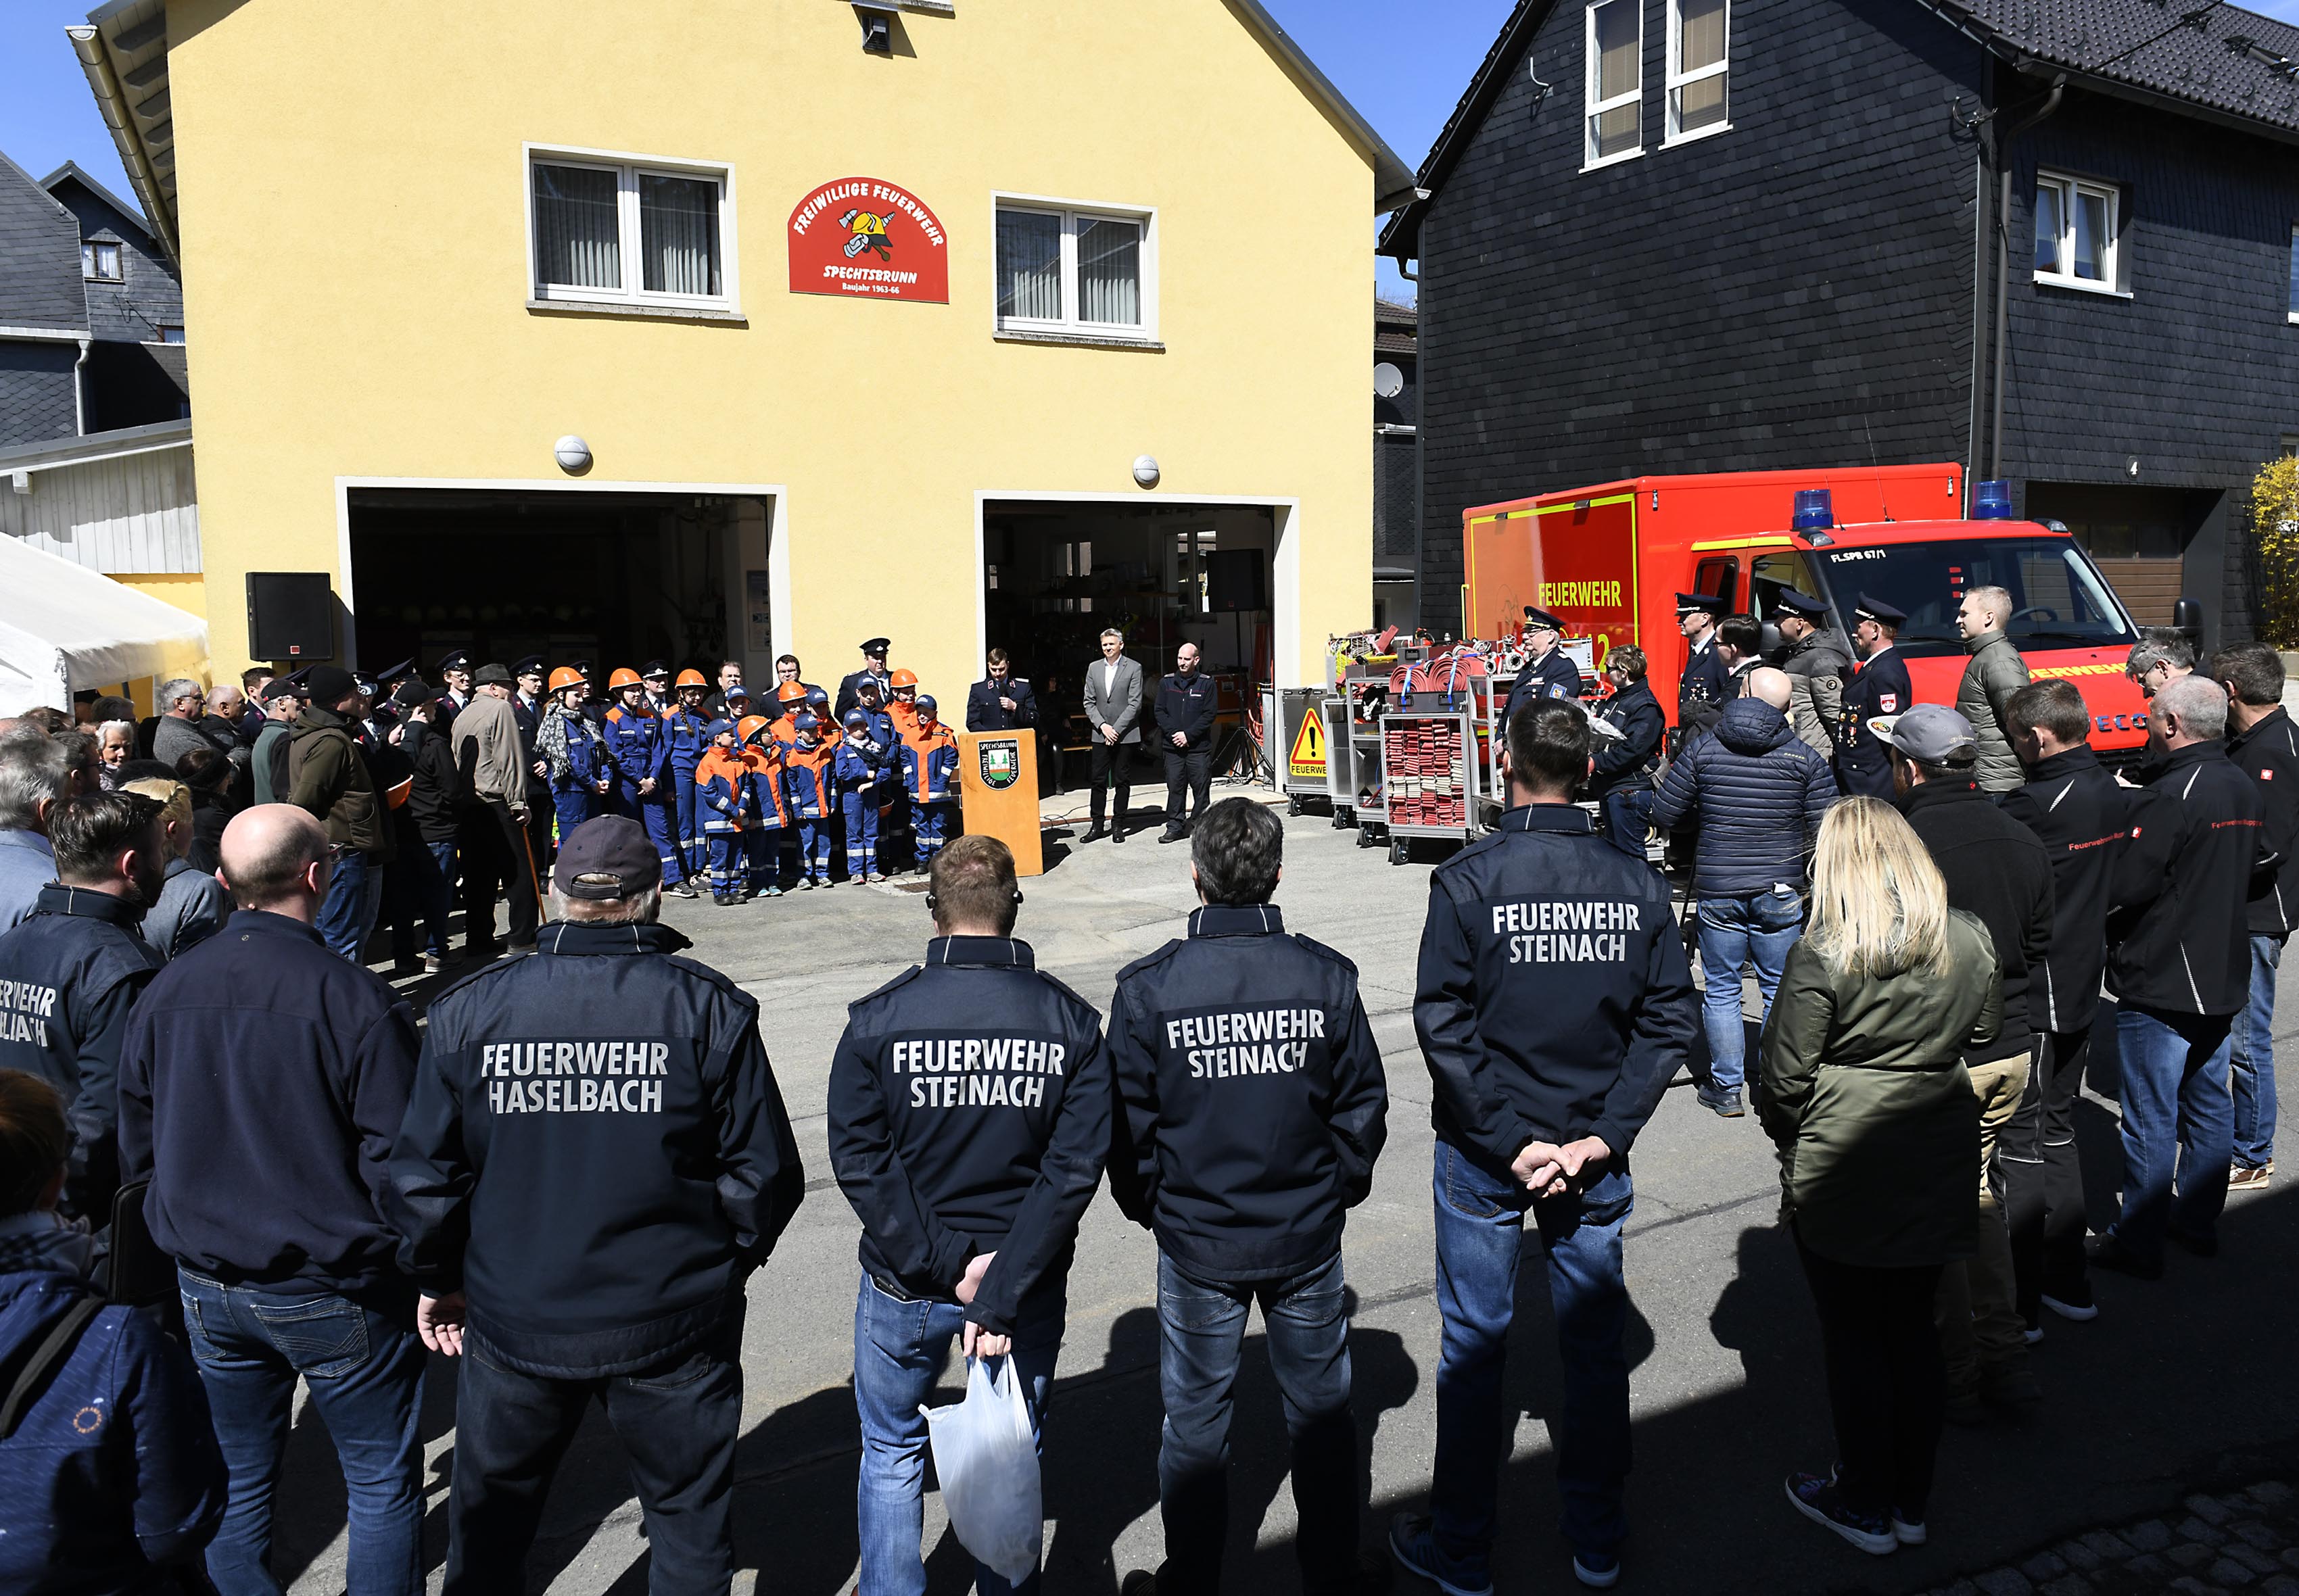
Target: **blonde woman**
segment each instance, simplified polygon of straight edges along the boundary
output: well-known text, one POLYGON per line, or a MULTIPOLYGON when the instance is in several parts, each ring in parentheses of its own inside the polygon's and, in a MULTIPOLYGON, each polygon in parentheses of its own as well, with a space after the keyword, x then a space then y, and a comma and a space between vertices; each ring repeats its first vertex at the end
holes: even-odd
POLYGON ((120 790, 152 798, 162 806, 161 819, 170 853, 162 885, 156 900, 147 906, 138 933, 164 958, 172 959, 218 931, 233 909, 229 895, 213 874, 195 869, 187 859, 195 834, 194 802, 190 788, 180 781, 160 776, 126 781, 120 790))
POLYGON ((2002 983, 1990 936, 1974 915, 1947 909, 1943 878, 1909 824, 1884 801, 1860 796, 1835 805, 1822 823, 1813 861, 1813 906, 1807 934, 1789 951, 1761 1043, 1756 1110, 1780 1157, 1783 1203, 1822 1323, 1827 1380, 1839 1458, 1830 1475, 1790 1474, 1786 1490, 1797 1509, 1863 1551, 1880 1555, 1924 1540, 1924 1514, 1945 1410, 1944 1377, 1931 1310, 1943 1265, 1975 1252, 1979 1111, 1960 1054, 1995 1037, 2002 1013, 2002 983))

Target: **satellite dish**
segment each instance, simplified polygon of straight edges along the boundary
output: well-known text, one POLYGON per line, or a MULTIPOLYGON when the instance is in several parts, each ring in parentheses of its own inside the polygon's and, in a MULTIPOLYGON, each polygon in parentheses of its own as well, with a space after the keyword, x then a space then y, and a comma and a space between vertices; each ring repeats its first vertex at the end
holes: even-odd
POLYGON ((1374 369, 1374 389, 1376 396, 1384 399, 1395 399, 1403 392, 1404 377, 1400 368, 1393 363, 1384 361, 1376 364, 1374 369))

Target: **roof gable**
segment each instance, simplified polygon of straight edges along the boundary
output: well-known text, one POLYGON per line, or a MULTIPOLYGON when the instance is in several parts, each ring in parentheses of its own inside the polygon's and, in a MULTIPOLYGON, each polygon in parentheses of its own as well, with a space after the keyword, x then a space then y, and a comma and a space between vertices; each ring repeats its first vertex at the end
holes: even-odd
MULTIPOLYGON (((75 185, 112 212, 148 253, 154 246, 141 211, 104 186, 74 162, 68 161, 40 181, 40 187, 77 212, 63 194, 63 189, 75 185)), ((85 227, 90 219, 83 215, 82 223, 85 227)))
POLYGON ((0 327, 86 336, 88 319, 79 259, 79 219, 5 155, 0 153, 0 327))

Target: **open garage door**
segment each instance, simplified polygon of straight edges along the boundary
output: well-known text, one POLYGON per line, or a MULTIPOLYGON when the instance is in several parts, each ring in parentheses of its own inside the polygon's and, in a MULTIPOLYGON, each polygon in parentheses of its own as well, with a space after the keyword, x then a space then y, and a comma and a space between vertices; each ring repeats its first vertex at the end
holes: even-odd
POLYGON ((589 659, 601 672, 655 658, 712 672, 720 657, 740 658, 755 674, 771 655, 768 628, 759 624, 769 508, 762 496, 681 492, 469 490, 444 488, 353 488, 348 503, 353 612, 360 662, 371 670, 411 655, 428 676, 435 660, 460 647, 477 659, 505 662, 539 653, 553 665, 589 659))

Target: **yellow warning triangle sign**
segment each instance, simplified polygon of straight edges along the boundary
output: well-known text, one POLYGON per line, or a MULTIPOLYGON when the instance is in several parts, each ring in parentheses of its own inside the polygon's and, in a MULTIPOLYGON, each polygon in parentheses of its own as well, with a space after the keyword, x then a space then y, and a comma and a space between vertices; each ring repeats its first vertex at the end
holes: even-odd
POLYGON ((1313 710, 1304 715, 1289 755, 1289 773, 1299 777, 1322 779, 1326 773, 1325 738, 1321 715, 1313 710))

